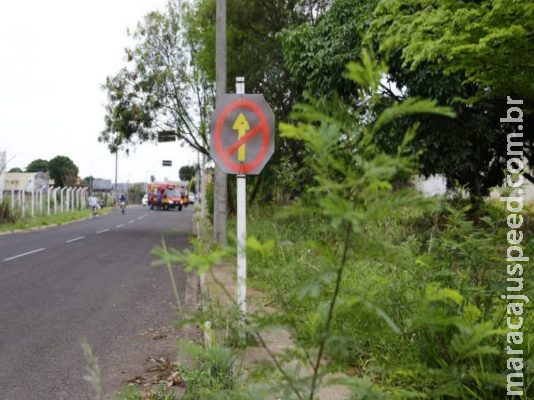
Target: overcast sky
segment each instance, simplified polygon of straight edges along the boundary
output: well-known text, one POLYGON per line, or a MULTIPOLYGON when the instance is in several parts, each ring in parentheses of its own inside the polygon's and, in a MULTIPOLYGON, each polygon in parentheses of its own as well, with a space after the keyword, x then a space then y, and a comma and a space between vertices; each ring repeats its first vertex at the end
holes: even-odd
MULTIPOLYGON (((0 0, 0 151, 7 151, 8 168, 17 167, 25 168, 32 160, 40 158, 49 160, 57 155, 69 156, 78 167, 80 177, 92 176, 114 180, 115 158, 97 138, 103 128, 105 94, 100 87, 107 75, 114 75, 124 64, 124 48, 130 43, 126 32, 127 28, 134 28, 137 22, 149 11, 163 8, 167 0, 0 0)), ((155 175, 157 179, 178 179, 178 167, 196 161, 196 153, 173 142, 156 145, 146 144, 138 147, 129 157, 119 154, 118 182, 146 181, 149 175, 155 175), (172 168, 160 166, 163 159, 174 161, 172 168)))

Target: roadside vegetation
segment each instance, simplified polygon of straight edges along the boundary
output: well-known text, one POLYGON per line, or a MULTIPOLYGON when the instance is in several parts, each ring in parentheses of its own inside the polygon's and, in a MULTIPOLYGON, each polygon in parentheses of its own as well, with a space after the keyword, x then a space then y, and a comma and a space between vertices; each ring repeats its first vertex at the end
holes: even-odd
MULTIPOLYGON (((0 233, 42 227, 52 225, 58 225, 82 219, 91 217, 92 213, 91 209, 79 210, 48 215, 44 214, 38 214, 32 218, 31 216, 22 216, 20 209, 11 207, 9 202, 6 200, 0 203, 0 233)), ((100 214, 108 212, 109 208, 105 208, 99 211, 100 214)))
MULTIPOLYGON (((387 0, 281 1, 229 0, 228 30, 229 88, 235 76, 245 76, 247 92, 263 93, 279 121, 275 154, 262 174, 249 180, 248 265, 250 284, 268 295, 271 314, 248 314, 244 329, 235 310, 209 306, 189 321, 203 328, 209 319, 212 331, 225 331, 209 348, 183 343, 195 362, 181 370, 187 399, 314 399, 329 373, 342 372, 341 382, 352 389, 352 399, 504 399, 507 395, 507 306, 501 295, 507 294, 507 212, 502 203, 486 199, 492 188, 502 185, 507 165, 507 136, 515 127, 498 119, 506 115, 508 97, 524 100, 524 126, 532 126, 534 68, 520 61, 533 54, 532 39, 534 6, 528 2, 416 0, 387 0), (296 347, 244 377, 240 366, 244 350, 249 343, 266 347, 261 332, 266 326, 287 326, 293 333, 296 347), (448 195, 425 199, 410 186, 412 176, 442 174, 447 181, 448 195), (286 368, 288 362, 296 362, 303 368, 286 368), (249 341, 239 340, 245 330, 249 341)), ((127 65, 104 84, 109 97, 106 128, 98 140, 125 147, 169 133, 207 155, 209 115, 213 107, 215 1, 199 0, 191 3, 171 2, 165 11, 148 14, 133 35, 136 45, 127 51, 127 65)), ((155 251, 163 263, 180 264, 201 274, 235 257, 235 242, 221 248, 207 241, 193 240, 194 251, 181 252, 161 247, 155 251)), ((509 397, 524 400, 534 397, 534 349, 532 307, 524 303, 524 340, 518 347, 524 360, 524 396, 509 397)), ((532 212, 528 206, 522 212, 524 217, 522 250, 529 255, 534 250, 532 212)), ((523 158, 530 163, 533 158, 533 130, 523 130, 523 158)), ((524 293, 532 293, 533 269, 523 269, 524 293)), ((235 201, 235 182, 228 180, 230 212, 235 201)), ((213 212, 213 186, 206 195, 209 212, 213 212)), ((527 167, 524 179, 534 181, 527 167)))
MULTIPOLYGON (((273 313, 247 315, 246 332, 257 343, 264 344, 261 332, 266 326, 287 325, 293 330, 297 346, 282 357, 273 356, 271 365, 260 368, 243 381, 238 366, 243 349, 232 334, 208 349, 196 347, 194 368, 184 370, 185 376, 197 376, 187 382, 185 398, 219 399, 264 398, 274 395, 287 399, 315 399, 326 375, 333 372, 345 372, 343 383, 351 388, 354 399, 503 399, 506 395, 507 356, 506 351, 506 304, 499 297, 506 292, 506 211, 502 204, 477 201, 464 197, 461 190, 446 198, 423 199, 409 184, 409 179, 417 169, 419 159, 409 149, 419 126, 415 120, 395 152, 388 155, 371 142, 373 135, 406 115, 438 114, 450 118, 455 117, 450 109, 437 106, 435 102, 410 98, 392 105, 369 121, 356 111, 334 102, 325 102, 311 99, 296 106, 291 116, 293 123, 280 125, 281 134, 287 139, 301 142, 306 152, 303 168, 314 176, 300 196, 286 206, 257 207, 249 215, 249 272, 252 284, 269 295, 273 313), (307 373, 283 366, 288 360, 299 361, 307 373)), ((176 262, 203 274, 235 254, 235 242, 227 248, 206 247, 197 242, 196 251, 179 253, 161 248, 157 252, 164 262, 176 262)), ((349 63, 347 75, 359 86, 358 95, 370 103, 379 100, 379 79, 385 67, 366 56, 361 64, 349 63)), ((534 395, 532 363, 534 340, 528 333, 520 348, 526 361, 524 400, 534 395)), ((524 269, 525 294, 532 291, 532 272, 524 269)), ((534 325, 531 317, 525 314, 524 330, 531 333, 534 325)), ((526 224, 524 235, 532 234, 532 224, 526 224)), ((534 250, 533 242, 529 241, 524 251, 534 250)), ((202 313, 196 323, 211 318, 202 313)), ((238 329, 235 317, 228 326, 238 329)))
MULTIPOLYGON (((499 299, 506 291, 506 267, 501 255, 507 251, 502 239, 507 234, 501 223, 507 217, 502 207, 486 205, 474 215, 465 201, 462 208, 453 208, 450 201, 438 201, 426 210, 414 206, 402 207, 397 215, 391 215, 380 221, 365 221, 351 242, 329 333, 324 331, 330 303, 336 288, 333 267, 339 259, 339 233, 329 233, 327 227, 329 222, 320 215, 287 218, 281 210, 261 210, 255 216, 250 232, 262 241, 277 239, 271 251, 250 261, 250 272, 253 284, 269 294, 278 320, 293 327, 300 345, 307 349, 319 346, 327 333, 326 348, 327 370, 338 370, 354 376, 348 382, 362 398, 501 399, 506 397, 506 315, 505 302, 499 299), (333 251, 324 252, 318 243, 333 251)), ((521 347, 530 366, 532 361, 534 341, 529 334, 521 347)), ((533 396, 533 367, 527 367, 525 399, 533 396)), ((531 317, 526 320, 525 332, 532 332, 534 325, 531 317)), ((524 280, 532 282, 532 273, 527 273, 524 280)), ((532 241, 524 251, 534 250, 532 241)), ((528 284, 526 291, 532 293, 532 285, 528 284)), ((530 226, 525 234, 533 233, 530 226)))

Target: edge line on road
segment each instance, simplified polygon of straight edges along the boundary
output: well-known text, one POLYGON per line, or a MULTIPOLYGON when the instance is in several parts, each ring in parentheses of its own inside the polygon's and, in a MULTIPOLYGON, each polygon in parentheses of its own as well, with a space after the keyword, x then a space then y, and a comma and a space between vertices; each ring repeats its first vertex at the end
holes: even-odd
POLYGON ((38 249, 37 249, 30 251, 14 256, 3 259, 4 263, 5 262, 21 257, 39 252, 45 250, 45 248, 40 248, 38 249))
POLYGON ((124 226, 124 224, 120 224, 116 226, 117 229, 124 226))
POLYGON ((127 223, 131 224, 135 222, 135 220, 131 220, 127 223))
POLYGON ((109 229, 103 229, 105 230, 101 230, 97 232, 95 233, 97 234, 101 234, 109 231, 109 229))
POLYGON ((84 236, 80 236, 75 238, 65 241, 67 242, 64 243, 69 243, 80 240, 86 237, 84 236))

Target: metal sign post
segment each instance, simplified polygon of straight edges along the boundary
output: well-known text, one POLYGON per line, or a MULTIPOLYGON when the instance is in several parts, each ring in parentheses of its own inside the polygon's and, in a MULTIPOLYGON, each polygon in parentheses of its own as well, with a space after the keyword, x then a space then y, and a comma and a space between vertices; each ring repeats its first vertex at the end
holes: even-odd
MULTIPOLYGON (((239 308, 241 317, 243 321, 246 314, 246 175, 242 174, 237 174, 237 257, 237 304, 239 308)), ((241 112, 233 125, 233 129, 238 129, 238 139, 245 135, 247 129, 250 129, 248 122, 241 112)), ((245 88, 244 77, 236 77, 236 94, 245 94, 245 88)), ((245 144, 238 149, 238 161, 245 162, 245 144)))
POLYGON ((243 77, 237 77, 236 82, 236 94, 224 94, 218 101, 211 123, 210 154, 215 163, 223 172, 236 175, 237 179, 237 301, 241 316, 241 324, 244 324, 246 311, 246 175, 256 175, 260 173, 274 152, 274 115, 270 107, 261 94, 245 94, 245 85, 243 77))

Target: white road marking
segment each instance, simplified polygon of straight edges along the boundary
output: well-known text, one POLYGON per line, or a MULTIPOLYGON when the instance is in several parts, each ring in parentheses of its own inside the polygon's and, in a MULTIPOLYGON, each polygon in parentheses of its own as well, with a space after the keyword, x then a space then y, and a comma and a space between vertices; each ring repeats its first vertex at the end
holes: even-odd
POLYGON ((135 220, 131 220, 127 223, 130 224, 131 224, 135 222, 135 220))
POLYGON ((105 230, 98 231, 97 234, 101 234, 109 231, 109 229, 103 229, 105 230))
POLYGON ((64 243, 69 243, 80 240, 86 237, 84 236, 80 236, 75 238, 65 241, 67 242, 64 243))
POLYGON ((121 225, 117 225, 116 228, 119 228, 124 226, 124 224, 119 224, 121 225))
POLYGON ((144 216, 141 216, 136 219, 140 220, 143 219, 144 216))
POLYGON ((3 259, 4 262, 8 261, 21 257, 39 252, 45 250, 45 248, 40 248, 35 250, 34 250, 24 253, 14 256, 3 259))

